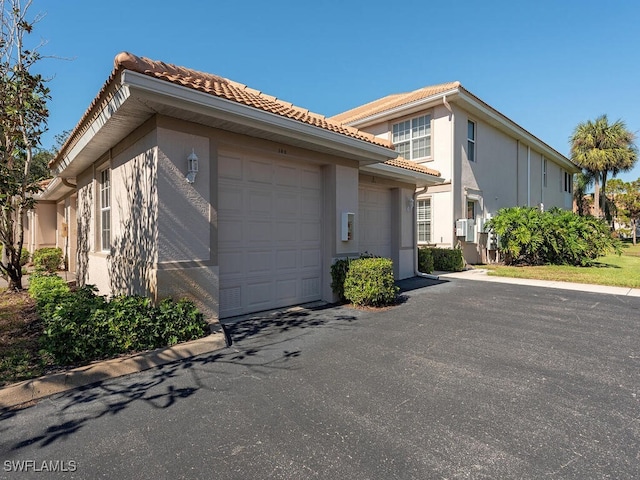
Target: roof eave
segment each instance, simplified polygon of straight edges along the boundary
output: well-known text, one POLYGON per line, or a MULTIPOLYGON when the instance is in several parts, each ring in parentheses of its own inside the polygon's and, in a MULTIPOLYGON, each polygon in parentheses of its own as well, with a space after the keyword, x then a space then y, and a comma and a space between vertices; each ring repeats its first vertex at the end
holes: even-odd
POLYGON ((299 121, 206 93, 125 69, 122 73, 122 84, 134 94, 159 98, 164 103, 170 104, 196 112, 210 115, 215 112, 215 117, 276 134, 283 134, 311 144, 348 154, 363 164, 381 162, 398 157, 396 152, 389 148, 299 121))
POLYGON ((453 96, 459 94, 459 88, 453 88, 433 95, 386 110, 368 116, 363 118, 352 121, 342 122, 345 124, 357 128, 365 127, 383 121, 396 118, 416 112, 433 106, 442 103, 443 98, 453 96))
POLYGON ((421 187, 429 186, 444 183, 445 179, 441 177, 432 175, 395 166, 382 163, 367 165, 360 168, 360 171, 375 174, 382 177, 388 178, 421 187))

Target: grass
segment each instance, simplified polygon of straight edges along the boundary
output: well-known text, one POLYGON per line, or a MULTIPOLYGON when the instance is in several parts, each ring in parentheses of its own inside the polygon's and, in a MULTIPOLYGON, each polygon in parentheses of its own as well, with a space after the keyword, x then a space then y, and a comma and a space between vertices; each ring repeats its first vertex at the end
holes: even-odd
POLYGON ((12 383, 37 377, 43 375, 50 366, 43 356, 39 352, 39 338, 42 332, 43 326, 35 310, 35 303, 26 291, 18 293, 10 293, 0 292, 0 387, 12 383))
POLYGON ((562 265, 525 266, 486 265, 482 267, 489 270, 489 275, 517 278, 523 278, 556 281, 562 281, 634 288, 640 288, 640 244, 634 246, 625 242, 622 256, 610 255, 599 258, 592 267, 578 267, 562 265))

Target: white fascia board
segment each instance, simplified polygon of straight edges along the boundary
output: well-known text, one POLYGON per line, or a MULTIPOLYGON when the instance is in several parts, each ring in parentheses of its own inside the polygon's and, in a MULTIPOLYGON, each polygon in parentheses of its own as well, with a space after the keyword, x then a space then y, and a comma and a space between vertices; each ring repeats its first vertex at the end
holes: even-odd
POLYGON ((346 123, 346 124, 357 128, 400 116, 431 107, 442 103, 442 99, 446 97, 450 97, 459 93, 459 89, 455 88, 438 94, 420 99, 370 116, 361 119, 346 123))
POLYGON ((274 133, 287 135, 313 144, 347 152, 362 158, 363 162, 374 163, 396 158, 398 154, 391 149, 331 131, 292 119, 278 115, 176 84, 131 71, 124 70, 121 81, 123 86, 149 93, 153 95, 175 100, 179 102, 179 107, 189 110, 195 110, 199 112, 274 133))
POLYGON ((84 149, 124 103, 130 96, 129 89, 125 86, 116 89, 112 97, 103 107, 80 138, 78 140, 53 167, 53 172, 58 175, 62 175, 64 171, 84 149))
POLYGON ((575 173, 579 172, 579 168, 569 161, 566 157, 531 134, 511 120, 507 117, 490 108, 463 92, 460 92, 458 98, 469 105, 478 110, 484 115, 501 125, 516 138, 526 142, 540 151, 550 160, 552 160, 569 170, 575 173))
POLYGON ((413 184, 419 187, 439 184, 444 183, 445 179, 444 178, 406 169, 399 167, 382 163, 380 163, 361 167, 360 170, 367 173, 377 174, 384 177, 390 178, 404 182, 413 184))

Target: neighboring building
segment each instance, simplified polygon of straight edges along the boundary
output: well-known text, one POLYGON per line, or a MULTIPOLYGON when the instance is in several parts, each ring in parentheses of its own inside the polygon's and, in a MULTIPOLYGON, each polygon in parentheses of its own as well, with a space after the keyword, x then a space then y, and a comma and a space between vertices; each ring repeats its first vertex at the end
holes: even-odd
POLYGON ((442 181, 437 170, 397 158, 390 141, 325 118, 229 80, 217 76, 122 53, 115 58, 115 69, 50 166, 57 177, 41 195, 42 206, 56 213, 56 245, 64 247, 80 284, 96 284, 102 294, 139 293, 157 299, 168 296, 194 298, 210 320, 316 300, 332 301, 330 266, 337 257, 355 256, 364 251, 393 258, 396 278, 413 277, 416 259, 416 237, 413 206, 416 188, 430 187, 442 181))
POLYGON ((332 117, 334 121, 371 133, 379 139, 392 142, 402 158, 441 172, 445 182, 420 190, 416 205, 418 240, 419 244, 446 247, 462 247, 466 261, 473 264, 485 262, 495 258, 495 250, 483 229, 484 223, 501 208, 516 206, 541 206, 546 209, 553 207, 572 209, 572 176, 580 170, 567 158, 462 87, 458 81, 419 89, 412 92, 391 95, 332 117))

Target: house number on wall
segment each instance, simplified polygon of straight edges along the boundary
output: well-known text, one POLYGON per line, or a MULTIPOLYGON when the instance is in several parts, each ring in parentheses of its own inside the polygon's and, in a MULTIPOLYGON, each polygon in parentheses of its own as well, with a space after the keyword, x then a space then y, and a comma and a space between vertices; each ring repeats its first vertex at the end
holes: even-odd
POLYGON ((279 155, 280 154, 286 155, 287 153, 286 149, 282 148, 279 148, 278 151, 279 155))

